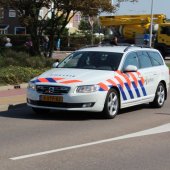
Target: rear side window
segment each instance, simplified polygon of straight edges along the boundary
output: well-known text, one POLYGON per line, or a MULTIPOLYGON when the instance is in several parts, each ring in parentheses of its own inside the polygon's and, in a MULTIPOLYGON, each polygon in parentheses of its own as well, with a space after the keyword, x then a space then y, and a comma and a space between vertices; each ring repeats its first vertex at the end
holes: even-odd
POLYGON ((155 52, 148 52, 149 55, 151 59, 153 66, 159 66, 164 64, 162 59, 159 53, 155 52))
POLYGON ((137 52, 137 53, 139 60, 140 66, 141 68, 145 68, 152 67, 152 63, 150 58, 146 51, 139 51, 141 52, 137 52))

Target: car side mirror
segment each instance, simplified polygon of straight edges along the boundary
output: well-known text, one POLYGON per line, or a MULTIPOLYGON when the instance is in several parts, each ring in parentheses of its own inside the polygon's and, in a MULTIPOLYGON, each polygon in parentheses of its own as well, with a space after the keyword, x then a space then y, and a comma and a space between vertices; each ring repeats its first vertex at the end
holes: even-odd
POLYGON ((57 62, 53 63, 52 67, 54 68, 58 68, 57 67, 59 63, 60 62, 57 62))
POLYGON ((133 65, 129 65, 122 71, 127 72, 137 72, 137 67, 133 65))

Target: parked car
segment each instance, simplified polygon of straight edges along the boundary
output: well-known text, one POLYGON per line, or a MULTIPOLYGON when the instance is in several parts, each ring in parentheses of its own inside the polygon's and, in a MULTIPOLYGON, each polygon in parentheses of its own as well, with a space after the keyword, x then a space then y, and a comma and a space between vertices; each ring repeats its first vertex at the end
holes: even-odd
POLYGON ((32 79, 29 83, 27 91, 27 102, 28 106, 32 107, 34 111, 38 113, 47 112, 51 109, 62 110, 101 112, 105 115, 106 118, 113 118, 116 116, 120 109, 149 102, 153 107, 161 108, 166 100, 169 86, 169 70, 164 61, 159 51, 154 49, 134 46, 100 46, 98 47, 90 47, 78 50, 74 52, 57 65, 58 66, 32 79))

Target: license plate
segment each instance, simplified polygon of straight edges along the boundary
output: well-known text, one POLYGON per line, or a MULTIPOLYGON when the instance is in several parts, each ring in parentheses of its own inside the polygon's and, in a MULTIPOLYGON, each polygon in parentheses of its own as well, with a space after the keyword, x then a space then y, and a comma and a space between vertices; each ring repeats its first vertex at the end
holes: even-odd
POLYGON ((41 95, 40 98, 41 101, 52 102, 63 102, 63 96, 51 96, 41 95))

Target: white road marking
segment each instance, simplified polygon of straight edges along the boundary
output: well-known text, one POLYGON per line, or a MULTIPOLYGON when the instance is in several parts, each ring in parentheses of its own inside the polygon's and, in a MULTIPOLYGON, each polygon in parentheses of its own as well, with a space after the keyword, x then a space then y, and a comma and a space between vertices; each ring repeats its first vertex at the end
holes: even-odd
POLYGON ((63 148, 56 149, 42 152, 36 153, 25 155, 20 156, 11 158, 8 158, 12 160, 17 160, 33 157, 49 154, 53 153, 60 152, 73 149, 81 148, 94 145, 101 144, 103 143, 115 141, 125 139, 137 137, 156 134, 167 132, 170 132, 170 123, 157 127, 153 128, 142 131, 141 131, 134 133, 113 138, 106 139, 83 144, 71 146, 63 148))

